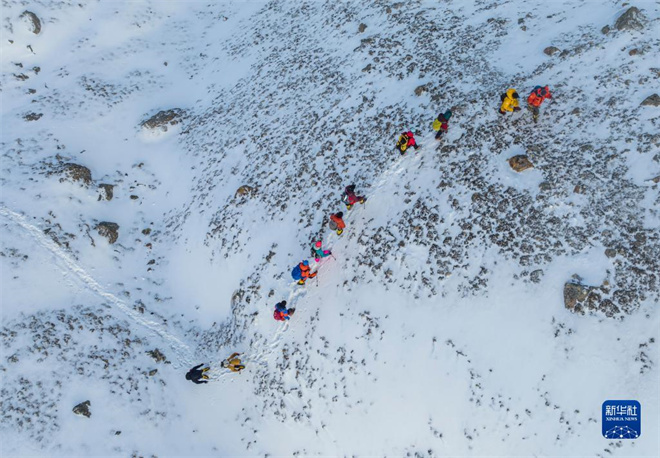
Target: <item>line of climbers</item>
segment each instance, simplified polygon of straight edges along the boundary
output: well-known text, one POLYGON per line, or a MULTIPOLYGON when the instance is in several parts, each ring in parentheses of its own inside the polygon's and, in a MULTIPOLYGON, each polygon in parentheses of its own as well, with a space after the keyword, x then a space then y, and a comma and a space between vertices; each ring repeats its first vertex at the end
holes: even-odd
MULTIPOLYGON (((544 100, 553 98, 548 85, 544 87, 536 86, 530 93, 527 100, 527 108, 532 114, 534 123, 538 122, 540 107, 544 100)), ((499 113, 504 116, 507 112, 515 112, 520 111, 518 91, 511 88, 500 96, 501 102, 499 113)), ((319 272, 310 269, 309 261, 305 259, 293 268, 291 275, 298 285, 305 285, 306 279, 315 278, 319 272)), ((453 112, 449 109, 435 117, 432 127, 436 133, 435 140, 441 140, 448 129, 448 124, 453 112)), ((367 200, 365 196, 356 194, 355 190, 356 186, 353 184, 346 187, 342 195, 341 200, 349 211, 357 203, 364 204, 367 200)), ((408 148, 419 148, 412 131, 406 131, 401 134, 396 144, 396 148, 403 156, 408 148)), ((273 316, 276 321, 288 321, 295 312, 295 308, 286 308, 287 302, 283 300, 275 305, 273 316)), ((205 373, 210 368, 198 369, 204 365, 203 363, 189 370, 185 379, 198 383, 207 383, 208 377, 205 373)), ((328 225, 332 231, 336 231, 337 235, 341 235, 346 226, 342 211, 330 215, 328 225)), ((331 251, 323 249, 321 239, 313 242, 311 249, 311 255, 315 260, 318 266, 321 260, 329 256, 334 257, 331 251)), ((227 368, 233 372, 239 372, 245 368, 238 357, 240 353, 234 353, 221 363, 221 367, 227 368)))

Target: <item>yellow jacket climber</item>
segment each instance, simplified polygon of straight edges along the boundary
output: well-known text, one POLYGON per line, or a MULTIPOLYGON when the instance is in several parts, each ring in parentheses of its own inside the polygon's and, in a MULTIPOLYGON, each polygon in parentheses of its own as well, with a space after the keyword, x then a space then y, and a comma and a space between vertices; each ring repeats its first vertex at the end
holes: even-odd
POLYGON ((502 103, 498 113, 505 114, 505 112, 511 112, 520 110, 519 103, 519 96, 515 89, 510 88, 501 97, 502 103))
POLYGON ((239 372, 245 368, 245 366, 241 364, 241 360, 236 357, 240 355, 239 353, 234 353, 225 360, 221 362, 221 367, 230 369, 233 372, 239 372))

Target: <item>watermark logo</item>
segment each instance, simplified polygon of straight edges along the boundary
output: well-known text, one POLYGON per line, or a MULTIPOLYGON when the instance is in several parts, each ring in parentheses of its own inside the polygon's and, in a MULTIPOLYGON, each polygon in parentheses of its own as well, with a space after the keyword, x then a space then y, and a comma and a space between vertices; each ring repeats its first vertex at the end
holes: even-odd
POLYGON ((641 433, 641 406, 638 401, 630 400, 607 400, 602 405, 602 433, 605 438, 612 439, 636 439, 640 437, 641 433))

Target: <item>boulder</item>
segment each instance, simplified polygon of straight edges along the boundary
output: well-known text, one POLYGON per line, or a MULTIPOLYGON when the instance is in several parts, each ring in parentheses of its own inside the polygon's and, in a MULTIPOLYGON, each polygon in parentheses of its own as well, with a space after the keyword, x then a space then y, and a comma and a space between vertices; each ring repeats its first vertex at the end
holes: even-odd
POLYGON ((543 51, 545 55, 551 56, 555 54, 560 52, 560 49, 556 47, 552 46, 548 46, 550 47, 546 47, 543 51))
POLYGON ((25 115, 22 117, 27 121, 36 121, 40 119, 43 115, 42 113, 36 113, 32 112, 25 115))
POLYGON ((114 244, 118 238, 118 233, 119 225, 115 223, 111 222, 101 222, 95 227, 100 235, 107 238, 110 244, 114 244))
POLYGON ((658 94, 654 94, 644 99, 646 100, 642 101, 641 106, 651 106, 656 107, 660 106, 660 97, 658 94))
POLYGON ((242 185, 242 186, 238 188, 235 194, 235 197, 242 196, 250 197, 254 196, 257 192, 257 188, 246 185, 242 185))
POLYGON ((511 157, 508 161, 511 168, 517 172, 521 172, 530 168, 534 168, 533 164, 526 155, 518 155, 511 157))
POLYGON ((84 417, 90 418, 91 416, 91 412, 89 409, 90 405, 91 407, 91 401, 87 400, 75 406, 72 411, 77 415, 86 416, 84 417))
POLYGON ((588 295, 589 295, 590 289, 589 287, 579 284, 575 283, 566 283, 564 286, 564 299, 565 307, 571 311, 575 311, 575 307, 580 303, 584 302, 588 295))
POLYGON ((643 30, 647 20, 645 16, 641 13, 639 9, 633 6, 631 7, 619 17, 615 23, 615 28, 620 31, 625 30, 643 30))
POLYGON ((156 362, 162 362, 166 361, 166 357, 160 350, 156 348, 156 349, 149 351, 146 352, 149 356, 153 358, 156 362))
POLYGON ((61 165, 61 172, 64 177, 60 179, 60 183, 61 182, 67 179, 76 182, 81 182, 86 185, 92 184, 92 178, 91 171, 86 167, 78 164, 72 163, 66 163, 61 165))
POLYGON ((420 96, 425 93, 428 92, 429 86, 428 82, 427 84, 421 85, 417 87, 414 91, 414 92, 416 96, 420 96))
POLYGON ((173 126, 181 122, 184 112, 183 110, 175 108, 167 110, 160 111, 148 119, 142 122, 141 126, 148 129, 155 130, 167 131, 169 126, 173 126))
POLYGON ((28 11, 24 11, 20 16, 20 18, 25 19, 28 23, 31 29, 34 34, 39 34, 41 30, 41 22, 35 13, 28 11))
POLYGON ((113 191, 114 185, 108 184, 101 184, 100 183, 99 188, 101 191, 98 200, 105 200, 110 201, 112 200, 114 195, 113 191))
POLYGON ((363 33, 366 30, 367 26, 366 24, 362 23, 361 23, 358 28, 359 33, 363 33))

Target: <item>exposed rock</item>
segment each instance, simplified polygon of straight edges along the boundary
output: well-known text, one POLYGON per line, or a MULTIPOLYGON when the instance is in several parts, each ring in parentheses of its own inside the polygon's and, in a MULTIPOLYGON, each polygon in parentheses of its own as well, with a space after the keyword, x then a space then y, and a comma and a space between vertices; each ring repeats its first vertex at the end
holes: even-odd
POLYGON ((91 412, 89 409, 90 405, 91 407, 91 401, 87 400, 75 406, 72 411, 77 415, 81 415, 86 417, 89 418, 91 417, 91 412))
POLYGON ((36 113, 32 112, 34 113, 29 113, 23 116, 26 121, 35 121, 40 119, 43 115, 42 113, 36 113))
POLYGON ((41 20, 37 17, 35 13, 28 11, 24 11, 19 17, 27 20, 31 26, 31 31, 35 34, 39 34, 41 30, 41 20))
POLYGON ((609 258, 613 258, 616 257, 617 252, 616 249, 611 248, 607 248, 605 251, 605 255, 609 258))
POLYGON ((580 194, 584 194, 586 190, 585 186, 581 184, 577 184, 574 188, 574 193, 580 194))
POLYGON ((414 92, 416 96, 420 96, 425 93, 428 92, 429 86, 428 82, 427 84, 418 86, 414 91, 414 92))
POLYGON ((95 227, 100 235, 107 238, 110 244, 114 244, 118 238, 118 233, 119 225, 115 223, 109 222, 101 222, 95 227))
POLYGON ((611 29, 609 25, 605 25, 601 30, 602 35, 603 34, 607 34, 609 33, 611 29))
POLYGON ((358 28, 359 33, 363 33, 366 30, 367 26, 366 24, 362 23, 361 23, 358 28))
POLYGON ((372 64, 370 63, 362 69, 362 72, 370 72, 373 68, 372 64))
POLYGON ((168 126, 173 126, 181 122, 184 112, 183 110, 175 108, 176 109, 164 110, 159 112, 147 120, 142 122, 141 126, 153 130, 158 129, 164 131, 168 131, 168 126))
POLYGON ((566 283, 564 287, 564 297, 565 307, 573 312, 577 304, 584 302, 588 296, 590 292, 590 287, 575 283, 566 283))
POLYGON ((660 175, 656 176, 657 177, 650 179, 655 183, 660 183, 660 175))
POLYGON ((625 30, 643 30, 646 22, 646 17, 641 13, 639 9, 633 6, 631 7, 618 18, 615 24, 615 28, 620 31, 625 30))
POLYGON ((141 231, 143 235, 149 235, 151 232, 151 228, 146 228, 141 231))
POLYGON ((526 155, 518 155, 511 157, 508 161, 511 168, 517 172, 521 172, 530 168, 534 167, 532 163, 526 155))
POLYGON ((148 373, 149 376, 155 376, 158 371, 158 369, 153 369, 154 370, 150 370, 148 373))
POLYGON ((235 192, 235 197, 240 196, 244 196, 251 197, 255 195, 257 192, 257 188, 246 185, 243 185, 237 189, 236 194, 235 192))
POLYGON ((78 164, 72 163, 66 163, 62 165, 61 172, 65 177, 60 179, 61 182, 66 180, 67 178, 75 182, 81 182, 88 186, 92 182, 92 178, 91 171, 86 167, 78 164))
POLYGON ((660 96, 657 94, 653 94, 645 99, 641 104, 641 106, 651 106, 656 107, 660 106, 660 96))
POLYGON ((570 114, 573 115, 579 115, 581 111, 579 107, 577 107, 573 109, 570 114))
POLYGON ((113 191, 114 185, 108 184, 101 184, 100 183, 99 188, 101 190, 101 194, 100 194, 98 199, 99 201, 103 199, 108 201, 112 200, 114 195, 113 191))
POLYGON ((633 56, 638 54, 641 52, 636 48, 632 49, 627 53, 631 56, 633 56))
POLYGON ((545 55, 551 56, 555 54, 560 52, 560 49, 556 47, 552 46, 548 46, 550 47, 546 47, 543 51, 545 55))
POLYGON ((149 351, 145 352, 150 356, 157 362, 162 362, 166 361, 166 357, 160 350, 156 348, 156 349, 149 351))
POLYGON ((541 277, 542 277, 544 273, 543 271, 544 270, 539 269, 532 271, 530 274, 530 280, 534 283, 538 283, 541 281, 541 277))

